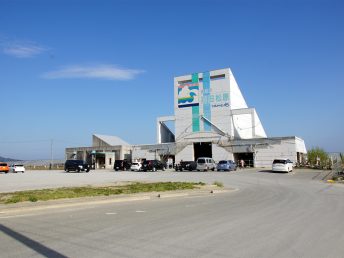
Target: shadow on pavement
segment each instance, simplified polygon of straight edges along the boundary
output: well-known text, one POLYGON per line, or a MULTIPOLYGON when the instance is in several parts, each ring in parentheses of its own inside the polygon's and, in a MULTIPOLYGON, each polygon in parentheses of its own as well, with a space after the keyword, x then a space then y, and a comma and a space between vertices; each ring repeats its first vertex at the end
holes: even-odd
POLYGON ((269 170, 259 170, 258 172, 265 173, 269 173, 284 174, 289 174, 286 172, 281 172, 269 170))
POLYGON ((48 257, 65 258, 68 256, 65 256, 60 253, 41 244, 11 229, 1 224, 0 225, 0 231, 25 245, 43 256, 48 257))

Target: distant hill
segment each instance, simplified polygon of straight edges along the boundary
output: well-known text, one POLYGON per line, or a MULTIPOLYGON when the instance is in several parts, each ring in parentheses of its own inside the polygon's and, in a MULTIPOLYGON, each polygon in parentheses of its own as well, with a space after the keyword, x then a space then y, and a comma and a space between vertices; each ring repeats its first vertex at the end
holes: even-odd
POLYGON ((0 162, 7 162, 16 161, 20 161, 17 159, 6 158, 1 156, 0 156, 0 162))

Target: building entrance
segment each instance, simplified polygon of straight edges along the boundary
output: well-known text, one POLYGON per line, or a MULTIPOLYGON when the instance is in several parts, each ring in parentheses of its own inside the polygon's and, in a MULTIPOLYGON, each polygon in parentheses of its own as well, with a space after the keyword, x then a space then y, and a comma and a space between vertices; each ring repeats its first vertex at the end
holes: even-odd
POLYGON ((212 146, 211 142, 200 142, 198 143, 194 143, 194 155, 195 161, 200 157, 208 157, 212 158, 212 146))
POLYGON ((254 167, 254 158, 253 153, 249 152, 250 153, 234 153, 234 157, 236 164, 237 162, 238 168, 240 165, 240 160, 244 160, 244 163, 245 167, 254 167))

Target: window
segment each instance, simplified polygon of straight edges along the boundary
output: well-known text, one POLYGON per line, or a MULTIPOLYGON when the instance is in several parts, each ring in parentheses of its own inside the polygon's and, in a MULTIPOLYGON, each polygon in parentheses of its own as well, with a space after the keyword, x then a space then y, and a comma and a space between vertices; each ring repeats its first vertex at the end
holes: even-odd
POLYGON ((183 81, 179 81, 178 84, 183 84, 190 83, 193 81, 191 80, 185 80, 183 81))
POLYGON ((205 163, 205 159, 200 159, 199 158, 198 163, 203 164, 205 163))
POLYGON ((221 74, 219 75, 215 75, 210 77, 210 80, 216 80, 225 79, 225 74, 221 74))

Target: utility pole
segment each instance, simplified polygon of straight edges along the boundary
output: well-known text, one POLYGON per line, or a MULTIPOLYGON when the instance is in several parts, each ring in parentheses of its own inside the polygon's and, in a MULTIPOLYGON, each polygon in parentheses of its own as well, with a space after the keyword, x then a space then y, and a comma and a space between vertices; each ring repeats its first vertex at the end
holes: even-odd
POLYGON ((52 169, 53 163, 53 139, 51 139, 51 156, 50 169, 52 169))

